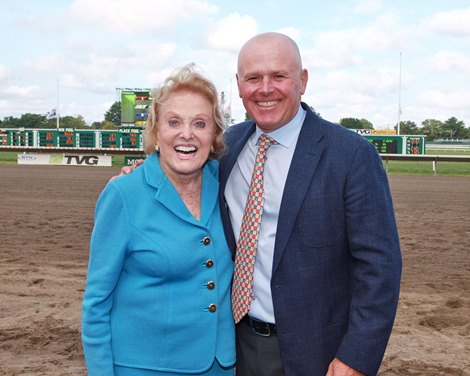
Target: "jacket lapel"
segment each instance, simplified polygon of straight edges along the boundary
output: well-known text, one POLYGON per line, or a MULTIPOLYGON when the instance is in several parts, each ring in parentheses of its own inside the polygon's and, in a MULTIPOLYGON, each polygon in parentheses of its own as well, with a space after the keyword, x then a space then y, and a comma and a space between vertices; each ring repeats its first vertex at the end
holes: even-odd
POLYGON ((289 170, 280 207, 276 236, 273 265, 273 274, 276 269, 280 261, 293 228, 298 213, 302 203, 310 185, 324 147, 324 131, 321 126, 319 119, 306 105, 302 103, 302 107, 307 111, 306 117, 300 133, 289 170))
POLYGON ((225 140, 228 150, 227 152, 220 161, 219 174, 220 185, 219 192, 219 199, 222 221, 227 243, 234 257, 236 247, 236 243, 230 219, 228 208, 224 197, 224 193, 227 181, 240 153, 251 135, 255 130, 255 124, 252 122, 246 122, 228 130, 225 135, 225 140))
POLYGON ((255 130, 255 124, 252 122, 248 122, 240 125, 240 127, 236 127, 232 130, 227 131, 225 140, 228 150, 227 152, 220 161, 219 176, 221 186, 220 186, 222 194, 225 189, 226 183, 240 153, 251 135, 255 130))
POLYGON ((155 153, 147 158, 144 165, 146 179, 148 184, 156 188, 155 200, 164 206, 176 216, 185 221, 197 225, 207 225, 213 211, 217 203, 218 184, 217 177, 217 161, 208 161, 203 169, 200 222, 194 217, 187 208, 180 196, 171 182, 166 176, 161 168, 157 155, 155 153))

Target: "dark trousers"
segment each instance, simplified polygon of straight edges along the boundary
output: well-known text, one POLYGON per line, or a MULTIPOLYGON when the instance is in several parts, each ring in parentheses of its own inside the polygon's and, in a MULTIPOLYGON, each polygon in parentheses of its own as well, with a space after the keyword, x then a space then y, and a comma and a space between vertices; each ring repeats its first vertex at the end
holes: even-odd
POLYGON ((278 339, 277 335, 266 337, 261 336, 255 333, 247 320, 242 320, 237 326, 237 353, 236 376, 284 376, 278 339))

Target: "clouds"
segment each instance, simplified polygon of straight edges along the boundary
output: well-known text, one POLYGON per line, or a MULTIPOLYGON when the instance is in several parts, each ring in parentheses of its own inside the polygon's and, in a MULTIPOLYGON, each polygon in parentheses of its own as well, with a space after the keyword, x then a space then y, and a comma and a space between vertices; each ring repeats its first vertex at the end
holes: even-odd
POLYGON ((8 69, 2 65, 0 65, 0 83, 1 83, 7 79, 8 75, 8 69))
POLYGON ((455 9, 447 11, 439 12, 429 17, 424 20, 424 26, 428 28, 429 30, 458 37, 466 37, 470 36, 470 6, 469 8, 459 9, 455 9))
POLYGON ((438 108, 445 110, 450 114, 451 111, 460 111, 470 107, 470 90, 466 90, 434 90, 424 91, 418 96, 419 102, 423 105, 430 106, 438 108))
POLYGON ((82 23, 95 27, 101 27, 111 32, 115 32, 138 35, 142 33, 159 31, 163 32, 175 29, 183 23, 190 22, 195 18, 206 18, 217 13, 217 6, 204 1, 192 0, 141 0, 137 1, 121 0, 102 0, 98 1, 90 0, 76 0, 71 5, 69 11, 70 16, 78 22, 82 23))
POLYGON ((439 0, 429 0, 424 7, 405 0, 386 2, 382 0, 346 0, 342 2, 317 3, 305 0, 294 0, 288 8, 280 1, 254 1, 218 2, 211 0, 102 0, 69 0, 46 2, 3 0, 0 4, 0 38, 3 48, 0 64, 0 118, 30 112, 44 113, 56 105, 56 85, 59 78, 61 115, 83 115, 88 123, 102 120, 104 113, 116 98, 116 87, 155 87, 175 68, 193 61, 197 63, 232 103, 232 117, 239 121, 244 119, 245 111, 238 97, 235 79, 237 51, 250 37, 260 32, 281 31, 298 42, 304 65, 309 70, 310 78, 304 99, 327 119, 335 121, 345 117, 367 118, 378 127, 393 126, 396 121, 400 53, 403 53, 402 86, 403 119, 419 123, 426 118, 446 116, 453 111, 470 126, 468 99, 470 68, 469 38, 470 34, 470 9, 465 0, 444 3, 439 0))
POLYGON ((470 54, 466 54, 462 52, 458 51, 446 50, 441 50, 434 55, 430 62, 431 67, 438 73, 446 73, 454 75, 460 75, 470 83, 470 54))
POLYGON ((304 62, 311 72, 311 84, 306 94, 316 109, 326 117, 336 121, 344 117, 364 117, 373 122, 376 127, 393 126, 397 120, 399 81, 399 56, 403 54, 402 75, 402 120, 415 121, 418 125, 427 118, 436 117, 441 120, 446 120, 445 116, 459 116, 470 126, 467 88, 469 88, 470 58, 464 39, 468 24, 462 20, 461 13, 466 14, 466 10, 435 12, 431 15, 425 15, 426 11, 432 11, 436 4, 432 2, 428 10, 412 7, 408 4, 401 9, 396 3, 395 8, 387 7, 382 1, 361 1, 351 11, 361 15, 365 21, 355 24, 345 17, 340 21, 345 25, 316 33, 312 47, 305 49, 304 62))
POLYGON ((206 28, 207 34, 207 46, 211 48, 220 49, 228 49, 233 51, 236 53, 247 40, 258 33, 256 19, 248 15, 243 16, 237 12, 229 15, 218 20, 206 28))
POLYGON ((36 85, 32 85, 34 86, 21 87, 15 86, 11 86, 3 90, 3 93, 9 96, 13 96, 22 98, 23 99, 27 99, 31 97, 40 93, 40 87, 36 85))
POLYGON ((364 0, 360 1, 354 6, 353 11, 360 14, 373 14, 379 11, 383 8, 383 4, 381 0, 364 0))

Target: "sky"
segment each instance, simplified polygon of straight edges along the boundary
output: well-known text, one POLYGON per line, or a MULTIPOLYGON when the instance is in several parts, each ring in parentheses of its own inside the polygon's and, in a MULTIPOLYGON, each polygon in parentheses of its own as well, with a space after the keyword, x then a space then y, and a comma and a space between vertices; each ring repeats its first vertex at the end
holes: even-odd
POLYGON ((301 52, 303 65, 309 72, 308 87, 302 98, 325 119, 335 122, 347 117, 366 119, 377 129, 392 129, 398 121, 414 121, 419 127, 424 119, 446 120, 453 116, 470 126, 470 1, 466 0, 396 0, 392 1, 380 0, 257 0, 170 0, 1 0, 0 5, 0 119, 9 116, 19 117, 24 113, 45 114, 57 107, 61 116, 83 116, 88 124, 104 120, 104 114, 119 97, 117 88, 152 88, 158 86, 174 69, 194 61, 224 94, 235 122, 244 121, 245 111, 239 98, 235 76, 238 50, 249 38, 261 32, 276 31, 289 35, 298 43, 301 52))

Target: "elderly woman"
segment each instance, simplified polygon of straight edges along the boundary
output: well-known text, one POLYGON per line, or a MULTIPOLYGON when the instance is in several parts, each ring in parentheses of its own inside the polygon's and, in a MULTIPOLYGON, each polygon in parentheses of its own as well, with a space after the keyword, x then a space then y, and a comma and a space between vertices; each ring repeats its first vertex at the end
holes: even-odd
POLYGON ((89 268, 83 304, 82 337, 88 373, 94 376, 233 375, 235 356, 234 324, 231 313, 230 292, 233 264, 223 231, 217 197, 218 193, 217 158, 224 152, 223 135, 223 122, 218 104, 218 96, 215 86, 190 65, 176 71, 154 94, 148 124, 144 133, 144 145, 148 158, 135 172, 110 182, 103 191, 97 203, 90 252, 89 268))

